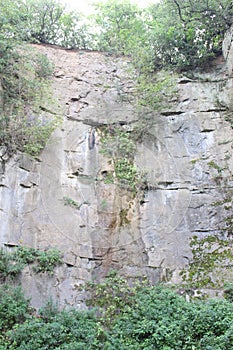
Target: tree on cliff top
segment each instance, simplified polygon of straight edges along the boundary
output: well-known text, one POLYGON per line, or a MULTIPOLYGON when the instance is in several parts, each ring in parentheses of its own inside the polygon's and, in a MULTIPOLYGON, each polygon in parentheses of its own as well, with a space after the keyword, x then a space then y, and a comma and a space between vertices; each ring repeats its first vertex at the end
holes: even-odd
POLYGON ((19 39, 23 41, 38 43, 59 45, 68 48, 88 48, 88 44, 90 32, 87 30, 86 26, 82 21, 82 15, 74 11, 70 11, 66 10, 66 7, 57 0, 14 0, 8 1, 0 0, 0 33, 8 39, 19 39))
POLYGON ((233 2, 230 0, 195 0, 191 1, 183 0, 162 0, 160 3, 150 6, 148 10, 148 20, 149 32, 154 60, 155 66, 168 66, 180 69, 192 69, 198 66, 204 66, 212 59, 221 54, 224 34, 231 25, 233 21, 233 2))
POLYGON ((99 49, 122 54, 129 54, 138 58, 138 52, 142 53, 141 57, 145 59, 145 64, 151 64, 154 69, 165 68, 170 67, 183 70, 192 69, 198 66, 203 66, 213 58, 221 54, 222 41, 225 33, 233 21, 233 2, 230 0, 194 0, 190 1, 186 0, 163 0, 150 6, 143 11, 139 9, 129 1, 115 0, 110 0, 105 3, 96 3, 96 14, 94 17, 99 28, 99 35, 97 39, 99 49))
POLYGON ((93 49, 131 56, 135 62, 150 66, 153 71, 162 68, 172 68, 182 70, 192 69, 198 66, 204 66, 213 58, 221 54, 222 41, 225 33, 232 23, 233 19, 233 0, 162 0, 142 10, 129 0, 109 0, 105 2, 99 2, 95 4, 95 13, 88 25, 83 23, 81 14, 69 11, 57 0, 17 0, 6 1, 0 0, 0 28, 1 34, 10 41, 13 37, 26 41, 60 45, 67 48, 93 49))
POLYGON ((132 54, 135 49, 139 49, 140 45, 143 45, 144 39, 144 34, 146 30, 145 24, 142 19, 142 12, 136 5, 131 3, 130 0, 109 0, 105 3, 100 2, 95 5, 95 15, 93 16, 94 24, 99 29, 96 38, 98 49, 105 51, 110 51, 114 53, 126 55, 132 54))

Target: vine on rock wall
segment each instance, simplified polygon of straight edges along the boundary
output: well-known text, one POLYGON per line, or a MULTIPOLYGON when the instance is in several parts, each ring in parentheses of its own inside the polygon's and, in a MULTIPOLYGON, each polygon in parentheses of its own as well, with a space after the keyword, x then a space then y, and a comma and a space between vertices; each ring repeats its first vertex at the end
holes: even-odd
POLYGON ((140 171, 138 171, 134 162, 134 155, 136 150, 136 146, 135 142, 132 138, 132 133, 117 125, 101 128, 101 152, 109 158, 113 162, 114 168, 114 173, 109 173, 105 175, 104 181, 110 183, 115 181, 120 186, 130 191, 135 195, 141 189, 145 186, 145 179, 140 171))
POLYGON ((219 237, 211 235, 203 238, 199 238, 195 236, 191 238, 190 245, 192 253, 192 258, 187 268, 182 271, 181 274, 183 281, 189 285, 194 288, 205 288, 203 287, 219 288, 224 286, 226 274, 227 276, 233 278, 233 243, 230 239, 226 239, 219 237))
POLYGON ((0 144, 3 150, 2 154, 12 155, 18 150, 22 151, 34 156, 38 155, 45 145, 51 133, 57 125, 59 120, 58 115, 53 111, 57 109, 55 101, 52 100, 52 94, 49 87, 49 78, 53 71, 53 67, 46 56, 39 54, 31 48, 24 46, 12 49, 5 53, 0 64, 0 81, 1 85, 0 112, 0 144), (52 110, 47 106, 52 104, 55 108, 52 110))

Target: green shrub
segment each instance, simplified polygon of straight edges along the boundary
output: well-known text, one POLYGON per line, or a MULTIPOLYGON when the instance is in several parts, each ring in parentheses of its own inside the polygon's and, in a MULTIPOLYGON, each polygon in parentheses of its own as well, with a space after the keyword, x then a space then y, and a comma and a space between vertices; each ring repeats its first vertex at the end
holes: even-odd
POLYGON ((95 25, 99 25, 99 33, 96 40, 99 49, 101 50, 128 55, 132 57, 134 63, 140 72, 143 72, 145 67, 150 70, 157 70, 163 68, 167 69, 169 68, 181 70, 185 70, 208 67, 211 60, 221 54, 223 37, 226 31, 232 24, 232 19, 233 9, 231 0, 223 0, 220 5, 219 0, 195 0, 186 2, 182 0, 161 0, 149 6, 142 11, 130 1, 115 0, 108 0, 104 4, 101 2, 96 4, 95 25))
POLYGON ((117 272, 113 269, 108 275, 101 283, 90 282, 86 284, 85 289, 89 296, 90 296, 87 300, 87 305, 98 309, 98 313, 101 317, 105 326, 107 325, 110 326, 115 318, 117 318, 119 314, 126 312, 134 305, 136 295, 138 290, 142 287, 143 283, 136 282, 132 288, 126 280, 118 276, 117 277, 117 272))
POLYGON ((57 249, 50 249, 46 251, 43 251, 32 248, 20 246, 15 248, 14 252, 8 252, 2 248, 0 250, 0 281, 4 282, 8 278, 12 279, 18 275, 23 269, 27 264, 33 264, 33 269, 36 273, 45 272, 53 273, 56 266, 62 263, 62 256, 61 252, 57 249))
POLYGON ((28 318, 30 313, 29 302, 24 296, 20 288, 7 285, 2 285, 0 288, 0 331, 3 332, 7 330, 12 329, 13 326, 17 324, 22 323, 28 318))
POLYGON ((58 313, 59 312, 58 305, 53 302, 52 297, 46 304, 44 307, 40 308, 38 312, 38 316, 42 318, 46 323, 52 321, 53 319, 58 313))
POLYGON ((21 272, 24 266, 22 262, 18 261, 14 261, 12 253, 11 255, 2 248, 0 248, 0 282, 4 282, 8 278, 12 279, 21 272))
POLYGON ((224 296, 228 301, 233 302, 233 284, 231 283, 226 283, 224 287, 224 296))
POLYGON ((33 263, 34 264, 33 268, 35 272, 39 273, 40 272, 48 272, 53 273, 55 267, 60 264, 62 263, 62 256, 61 252, 57 249, 56 248, 50 249, 44 251, 32 248, 26 247, 20 246, 22 247, 17 247, 17 248, 13 254, 12 252, 11 259, 15 262, 20 263, 24 265, 33 263))
POLYGON ((28 42, 60 45, 67 48, 89 48, 91 37, 93 36, 87 24, 83 22, 83 16, 75 11, 69 11, 64 4, 57 0, 0 0, 0 27, 4 38, 12 38, 19 40, 28 42))
POLYGON ((118 126, 113 126, 111 127, 105 127, 100 129, 101 135, 101 152, 112 160, 113 160, 114 172, 109 172, 104 178, 104 183, 113 183, 117 180, 118 185, 134 193, 145 185, 145 180, 142 173, 138 170, 134 162, 134 158, 136 150, 136 146, 134 138, 136 133, 130 132, 125 131, 122 127, 118 126))
POLYGON ((97 322, 95 318, 92 314, 85 312, 79 312, 74 310, 72 311, 63 311, 56 314, 48 321, 46 321, 42 318, 32 319, 17 327, 11 332, 7 332, 8 346, 6 349, 25 350, 29 350, 36 349, 40 350, 53 349, 68 350, 101 349, 98 345, 99 330, 97 322))
POLYGON ((63 197, 64 203, 64 205, 72 207, 79 210, 81 206, 81 205, 77 203, 74 199, 73 199, 69 197, 65 196, 63 197))
POLYGON ((48 272, 53 273, 56 266, 62 263, 62 255, 60 251, 56 249, 50 249, 46 251, 43 251, 37 250, 36 257, 36 263, 35 270, 37 272, 48 272))
POLYGON ((233 339, 229 337, 229 328, 233 319, 233 306, 224 300, 216 300, 204 302, 188 303, 181 297, 170 291, 160 287, 149 287, 139 290, 135 297, 133 306, 121 314, 112 324, 109 340, 111 344, 110 349, 146 349, 189 350, 194 349, 198 350, 217 349, 221 350, 230 349, 233 345, 233 339))
POLYGON ((145 30, 144 24, 139 15, 140 13, 138 7, 129 0, 108 0, 106 3, 101 2, 95 3, 95 13, 94 17, 95 21, 94 25, 99 29, 99 34, 96 36, 97 46, 101 51, 108 51, 112 53, 123 54, 127 55, 137 50, 144 38, 143 34, 145 30))
POLYGON ((162 286, 149 286, 147 282, 140 279, 129 282, 117 276, 114 270, 100 283, 88 283, 85 288, 89 297, 87 303, 93 311, 78 311, 73 309, 60 311, 51 301, 36 315, 30 315, 27 302, 19 292, 15 293, 7 287, 2 288, 0 294, 0 324, 3 332, 0 338, 0 350, 30 350, 34 349, 43 350, 88 350, 92 349, 122 350, 152 350, 156 349, 171 350, 229 350, 233 348, 233 304, 225 299, 189 302, 176 293, 162 286))

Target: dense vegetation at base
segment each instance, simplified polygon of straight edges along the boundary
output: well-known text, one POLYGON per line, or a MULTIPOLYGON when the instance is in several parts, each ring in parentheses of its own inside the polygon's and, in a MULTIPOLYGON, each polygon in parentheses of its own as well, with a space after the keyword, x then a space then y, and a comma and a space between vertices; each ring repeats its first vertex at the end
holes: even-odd
POLYGON ((233 305, 228 299, 188 302, 181 296, 172 291, 161 286, 151 287, 145 283, 138 283, 130 287, 125 280, 114 276, 109 276, 100 284, 91 283, 86 287, 89 294, 88 304, 91 310, 80 311, 70 308, 60 311, 51 301, 37 313, 29 307, 29 302, 23 295, 22 290, 6 285, 0 286, 0 350, 30 350, 34 349, 43 350, 49 349, 72 350, 104 349, 109 350, 136 350, 142 349, 152 350, 156 349, 171 350, 229 350, 233 348, 233 305))

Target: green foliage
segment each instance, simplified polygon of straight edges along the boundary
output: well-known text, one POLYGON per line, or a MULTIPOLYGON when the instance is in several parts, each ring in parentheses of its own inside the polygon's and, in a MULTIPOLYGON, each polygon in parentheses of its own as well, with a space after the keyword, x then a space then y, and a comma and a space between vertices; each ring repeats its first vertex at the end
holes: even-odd
MULTIPOLYGON (((58 124, 58 120, 56 117, 49 120, 45 121, 45 125, 43 125, 44 121, 35 121, 28 129, 25 125, 25 128, 22 124, 22 132, 25 132, 24 136, 26 141, 22 149, 23 151, 32 156, 38 156, 45 146, 50 136, 58 124)), ((18 147, 19 150, 22 146, 22 142, 18 147)))
POLYGON ((56 102, 51 100, 52 93, 49 89, 49 79, 53 71, 53 67, 45 55, 38 54, 30 48, 24 45, 23 41, 47 43, 62 45, 69 47, 78 47, 87 48, 87 34, 78 14, 66 11, 64 5, 55 0, 18 0, 6 1, 0 0, 0 145, 9 156, 13 154, 18 150, 25 152, 33 156, 37 156, 45 146, 51 134, 58 124, 59 120, 56 111, 56 102), (55 105, 52 111, 46 106, 55 105))
POLYGON ((111 158, 125 157, 130 158, 128 157, 133 157, 134 152, 136 151, 136 147, 135 144, 131 138, 130 132, 125 131, 122 127, 113 125, 113 126, 106 127, 101 129, 101 153, 105 154, 111 158))
POLYGON ((204 66, 213 58, 221 53, 221 47, 224 34, 231 24, 233 11, 232 2, 229 0, 222 1, 221 4, 216 0, 211 1, 207 0, 203 1, 197 0, 190 2, 185 2, 181 0, 164 0, 159 3, 151 6, 149 9, 148 15, 151 20, 149 20, 151 42, 154 54, 155 65, 160 66, 169 66, 181 69, 192 69, 197 67, 204 66))
POLYGON ((226 299, 227 300, 231 302, 233 302, 233 284, 231 283, 226 283, 224 287, 224 296, 226 299))
POLYGON ((0 289, 0 322, 2 333, 0 340, 0 350, 29 350, 34 349, 43 350, 47 349, 60 350, 86 350, 91 349, 126 350, 145 349, 152 350, 156 349, 173 350, 221 350, 232 349, 233 343, 232 331, 233 313, 233 304, 226 300, 215 300, 188 302, 174 292, 161 286, 151 287, 144 281, 136 281, 129 283, 116 275, 114 270, 100 283, 88 283, 85 288, 88 296, 87 304, 93 311, 78 311, 73 309, 60 311, 51 301, 37 314, 32 315, 31 311, 28 307, 28 301, 24 299, 20 291, 4 287, 0 289))
POLYGON ((40 308, 38 312, 38 316, 42 318, 46 323, 49 322, 58 314, 59 310, 58 305, 54 304, 53 299, 52 301, 52 297, 45 305, 44 307, 40 308))
POLYGON ((73 199, 69 197, 65 196, 63 197, 64 203, 64 205, 73 207, 79 210, 81 205, 80 205, 73 199))
POLYGON ((48 43, 55 44, 59 37, 59 33, 60 29, 59 26, 62 15, 64 11, 64 5, 63 5, 57 1, 51 0, 39 0, 35 1, 31 0, 27 0, 22 8, 23 8, 25 13, 27 13, 27 17, 28 35, 29 40, 36 42, 44 43, 48 43))
POLYGON ((136 281, 133 287, 129 285, 126 280, 118 276, 116 271, 112 270, 104 280, 100 283, 88 282, 85 286, 85 290, 90 296, 87 300, 87 305, 92 307, 97 308, 99 314, 105 326, 108 325, 109 328, 113 321, 118 315, 123 313, 133 306, 135 299, 136 294, 138 290, 142 288, 142 285, 147 282, 145 280, 142 284, 136 281))
POLYGON ((125 158, 116 159, 114 163, 115 172, 116 176, 119 181, 120 184, 127 187, 133 191, 135 193, 137 189, 137 185, 139 181, 139 177, 137 169, 133 161, 133 160, 125 158))
POLYGON ((156 288, 149 288, 141 293, 137 293, 137 300, 134 307, 126 314, 119 318, 112 331, 116 335, 111 341, 112 349, 175 349, 180 350, 187 349, 226 349, 232 347, 232 340, 229 339, 229 318, 232 319, 232 305, 224 301, 212 301, 204 303, 188 303, 182 298, 167 290, 156 288))
POLYGON ((73 199, 69 197, 65 197, 67 196, 63 197, 64 203, 64 204, 69 206, 72 207, 77 208, 75 209, 80 209, 80 205, 73 199))
POLYGON ((56 266, 62 263, 62 256, 60 251, 56 249, 50 249, 46 251, 42 251, 31 248, 20 246, 15 249, 12 253, 8 252, 2 248, 0 250, 0 281, 4 281, 8 278, 12 279, 18 275, 23 269, 27 264, 33 264, 33 268, 36 273, 43 272, 48 272, 52 274, 56 266))
POLYGON ((64 5, 62 5, 59 1, 51 0, 27 0, 25 3, 26 12, 28 13, 27 23, 28 31, 28 40, 36 42, 54 44, 60 45, 69 48, 87 48, 88 44, 88 35, 85 31, 87 27, 81 23, 82 18, 80 14, 66 10, 64 5))
POLYGON ((84 201, 80 204, 79 204, 73 199, 69 197, 65 196, 63 198, 64 204, 65 206, 69 206, 74 208, 80 210, 80 209, 82 206, 82 205, 86 204, 90 204, 86 201, 84 201))
POLYGON ((97 46, 100 50, 120 54, 131 54, 132 52, 136 52, 143 39, 142 34, 145 28, 143 23, 139 16, 140 12, 137 6, 128 0, 109 0, 104 3, 100 2, 95 5, 95 14, 94 18, 99 30, 99 34, 97 37, 97 46))
POLYGON ((23 268, 23 264, 22 263, 18 261, 16 263, 13 259, 13 256, 1 248, 0 251, 0 282, 3 282, 8 278, 12 279, 21 272, 23 268))
POLYGON ((42 251, 38 250, 36 252, 36 264, 35 268, 34 268, 37 273, 42 272, 48 272, 52 274, 54 272, 54 268, 58 265, 62 263, 62 256, 60 251, 56 249, 50 249, 46 251, 42 251))
POLYGON ((40 350, 50 349, 71 350, 98 349, 102 349, 98 346, 99 328, 95 318, 91 313, 85 312, 80 312, 73 310, 58 312, 48 318, 41 315, 37 318, 32 319, 27 321, 23 324, 17 326, 14 330, 9 332, 6 334, 8 346, 4 349, 27 350, 37 349, 40 350))
POLYGON ((130 55, 139 72, 155 70, 162 68, 174 68, 180 70, 194 69, 198 66, 204 67, 212 59, 221 53, 221 47, 224 34, 231 24, 233 11, 232 1, 228 0, 219 1, 215 0, 195 0, 191 2, 185 2, 181 0, 163 0, 150 6, 144 10, 140 10, 137 6, 130 1, 116 0, 109 0, 105 2, 95 3, 95 13, 92 17, 92 22, 84 21, 80 14, 66 10, 65 6, 61 2, 54 0, 18 0, 6 1, 0 0, 0 40, 6 38, 8 42, 3 44, 2 48, 9 46, 12 39, 60 45, 67 48, 96 49, 118 54, 130 55))
MULTIPOLYGON (((230 24, 233 9, 230 0, 225 0, 220 4, 215 0, 202 2, 198 0, 186 4, 178 0, 164 0, 143 11, 129 1, 111 0, 96 5, 97 12, 94 17, 95 23, 99 26, 94 39, 87 24, 82 24, 80 15, 66 11, 65 7, 55 0, 46 0, 6 1, 0 0, 0 141, 1 145, 5 147, 7 154, 13 154, 17 149, 33 155, 38 155, 45 145, 51 133, 57 125, 58 119, 52 112, 46 113, 46 105, 52 101, 46 101, 49 94, 46 79, 52 73, 52 68, 45 56, 37 56, 33 53, 22 48, 21 40, 62 45, 69 48, 97 48, 117 53, 130 55, 137 70, 137 93, 139 105, 139 115, 147 115, 143 120, 150 128, 149 117, 143 108, 160 111, 167 101, 174 99, 175 92, 170 73, 163 73, 152 75, 153 71, 163 67, 167 68, 188 69, 201 65, 219 53, 223 35, 230 24)), ((119 145, 126 146, 128 135, 121 132, 119 145)), ((131 141, 126 148, 130 152, 131 141)), ((118 147, 117 152, 121 152, 118 147)))
POLYGON ((213 161, 209 161, 211 162, 208 162, 208 165, 212 168, 216 170, 217 170, 218 174, 221 174, 222 172, 225 168, 220 167, 220 166, 213 161))
POLYGON ((9 49, 0 62, 0 91, 1 95, 0 100, 0 144, 5 147, 5 152, 11 155, 18 150, 26 152, 34 156, 38 155, 45 145, 48 139, 58 122, 58 118, 53 112, 49 113, 45 113, 47 104, 53 102, 47 96, 52 93, 49 90, 49 84, 48 79, 52 72, 52 67, 46 56, 39 54, 27 47, 23 46, 9 49))
POLYGON ((99 35, 97 38, 97 45, 102 50, 123 54, 129 54, 138 69, 143 72, 145 66, 150 70, 156 70, 162 68, 168 69, 169 68, 181 70, 193 69, 197 67, 205 67, 211 59, 221 54, 223 36, 232 23, 233 8, 231 0, 222 0, 220 4, 218 0, 196 0, 192 1, 174 0, 162 0, 151 5, 143 11, 139 9, 129 1, 115 0, 109 0, 105 4, 101 3, 96 5, 96 13, 95 18, 96 22, 99 26, 99 35))
POLYGON ((126 188, 134 193, 138 190, 143 187, 145 181, 141 173, 137 169, 134 163, 134 156, 136 149, 135 141, 133 138, 135 133, 125 131, 122 127, 118 126, 109 126, 101 129, 101 152, 113 160, 114 168, 114 173, 108 173, 104 178, 104 183, 113 183, 115 179, 119 185, 126 188))
POLYGON ((231 240, 224 239, 216 236, 208 236, 200 239, 195 235, 190 242, 190 246, 192 250, 192 259, 189 263, 188 267, 181 272, 182 277, 184 282, 190 284, 193 288, 212 287, 222 287, 224 283, 225 272, 226 274, 228 269, 231 269, 233 260, 232 251, 232 244, 231 240))
POLYGON ((39 78, 43 78, 47 79, 52 76, 54 68, 53 65, 48 59, 46 55, 39 53, 37 53, 34 63, 35 65, 35 70, 36 74, 39 78))
POLYGON ((196 349, 230 349, 233 344, 233 338, 230 336, 229 325, 232 319, 233 305, 224 300, 219 300, 201 301, 190 303, 186 302, 184 298, 171 291, 160 286, 152 287, 145 283, 140 284, 136 283, 132 286, 122 279, 112 274, 101 283, 96 285, 92 284, 90 285, 92 296, 89 301, 91 306, 98 307, 98 315, 100 315, 103 326, 108 327, 105 344, 106 348, 114 350, 121 349, 167 349, 171 350, 196 349))
POLYGON ((23 2, 19 0, 20 1, 12 1, 0 0, 0 41, 4 40, 1 45, 1 47, 3 43, 7 50, 12 44, 15 44, 15 40, 20 40, 24 35, 24 30, 26 30, 26 26, 24 29, 24 25, 26 22, 26 15, 22 9, 23 2))
POLYGON ((114 183, 114 172, 107 172, 107 173, 104 177, 104 183, 106 184, 110 184, 114 183))
POLYGON ((18 287, 16 288, 11 286, 5 285, 1 285, 0 288, 0 332, 5 332, 3 331, 9 330, 16 324, 24 322, 28 315, 30 310, 29 307, 29 301, 24 296, 20 288, 18 287))
POLYGON ((4 17, 0 17, 0 29, 4 37, 7 37, 25 41, 48 44, 54 44, 64 46, 68 48, 88 48, 88 44, 92 35, 87 32, 87 24, 83 24, 81 15, 73 11, 67 11, 64 5, 60 1, 54 0, 16 0, 6 1, 0 0, 0 13, 4 13, 4 17))
POLYGON ((168 106, 169 102, 174 101, 177 97, 177 88, 176 83, 177 79, 177 75, 173 73, 167 71, 161 70, 160 72, 152 74, 141 74, 138 79, 136 87, 137 88, 138 102, 138 108, 140 114, 140 107, 145 107, 154 111, 161 111, 168 106))

